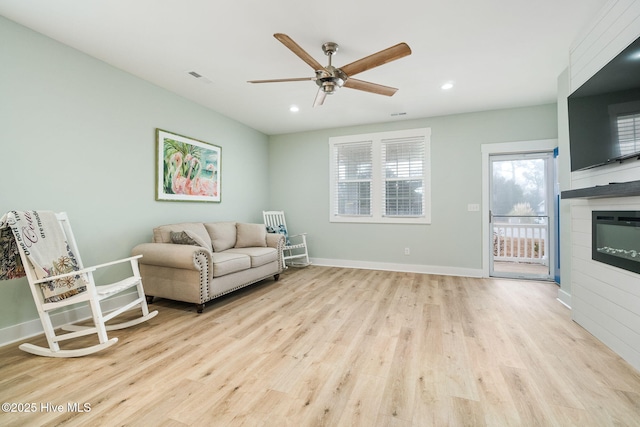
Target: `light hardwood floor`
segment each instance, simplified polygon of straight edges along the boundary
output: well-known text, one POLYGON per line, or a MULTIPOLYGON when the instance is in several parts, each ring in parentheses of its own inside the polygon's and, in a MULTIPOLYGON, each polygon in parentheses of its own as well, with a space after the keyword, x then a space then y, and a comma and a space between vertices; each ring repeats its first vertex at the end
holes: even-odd
POLYGON ((13 344, 0 348, 0 402, 35 403, 36 413, 0 413, 0 426, 46 425, 237 426, 624 426, 640 425, 640 374, 570 319, 570 311, 556 300, 557 286, 552 283, 468 278, 313 266, 285 271, 278 282, 266 281, 208 304, 201 316, 196 314, 192 305, 160 300, 152 305, 160 314, 148 324, 112 333, 121 341, 101 353, 77 359, 49 359, 23 353, 13 344), (90 404, 90 412, 70 412, 67 404, 90 404), (63 405, 63 412, 54 412, 55 405, 63 405))

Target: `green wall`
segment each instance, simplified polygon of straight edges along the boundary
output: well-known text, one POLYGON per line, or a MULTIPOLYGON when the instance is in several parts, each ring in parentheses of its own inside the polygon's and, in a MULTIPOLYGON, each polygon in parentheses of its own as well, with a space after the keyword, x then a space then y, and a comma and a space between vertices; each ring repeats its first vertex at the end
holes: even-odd
POLYGON ((403 121, 392 123, 353 127, 271 136, 269 153, 271 194, 269 209, 286 210, 288 227, 291 233, 307 231, 311 256, 329 264, 333 260, 398 264, 428 267, 417 270, 431 270, 433 266, 454 273, 482 269, 482 212, 467 212, 467 205, 473 203, 482 204, 482 171, 481 144, 557 138, 557 122, 556 103, 542 106, 454 115, 403 121), (329 222, 329 138, 335 136, 414 128, 431 127, 432 224, 428 225, 349 224, 329 222), (410 256, 403 255, 406 247, 410 248, 410 256))
MULTIPOLYGON (((9 210, 41 209, 68 212, 86 266, 128 256, 132 247, 141 242, 150 241, 152 228, 157 225, 181 221, 230 220, 262 222, 261 212, 268 200, 268 137, 259 132, 10 21, 0 17, 0 169, 0 215, 9 210), (222 203, 155 202, 155 128, 160 128, 222 146, 222 203)), ((0 282, 0 330, 38 317, 25 279, 0 282)), ((118 271, 97 278, 107 280, 118 271)))

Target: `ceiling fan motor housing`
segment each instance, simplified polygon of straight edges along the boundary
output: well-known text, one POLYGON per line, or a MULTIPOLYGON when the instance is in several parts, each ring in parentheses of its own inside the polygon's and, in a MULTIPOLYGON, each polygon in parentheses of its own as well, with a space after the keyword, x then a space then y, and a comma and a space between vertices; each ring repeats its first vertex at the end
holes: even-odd
POLYGON ((327 94, 332 94, 338 89, 343 86, 345 82, 348 78, 346 74, 341 70, 330 65, 324 69, 320 70, 316 70, 316 84, 327 94))

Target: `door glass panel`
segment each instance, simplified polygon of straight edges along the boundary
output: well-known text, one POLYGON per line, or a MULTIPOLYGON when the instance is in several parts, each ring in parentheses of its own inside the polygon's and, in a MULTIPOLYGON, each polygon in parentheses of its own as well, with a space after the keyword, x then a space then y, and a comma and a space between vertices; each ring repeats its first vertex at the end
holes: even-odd
POLYGON ((490 273, 493 276, 527 278, 550 278, 549 229, 550 190, 548 168, 551 157, 546 153, 534 155, 516 155, 490 156, 491 178, 490 193, 491 197, 491 220, 490 229, 492 233, 490 273))

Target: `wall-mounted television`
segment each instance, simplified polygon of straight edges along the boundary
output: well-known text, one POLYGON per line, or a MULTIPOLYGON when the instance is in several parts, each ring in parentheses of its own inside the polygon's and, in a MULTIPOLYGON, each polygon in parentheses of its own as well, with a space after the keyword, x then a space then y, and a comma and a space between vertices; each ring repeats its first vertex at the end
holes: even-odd
POLYGON ((640 36, 604 67, 568 97, 568 105, 571 167, 572 171, 582 170, 604 165, 609 163, 640 158, 640 36))

